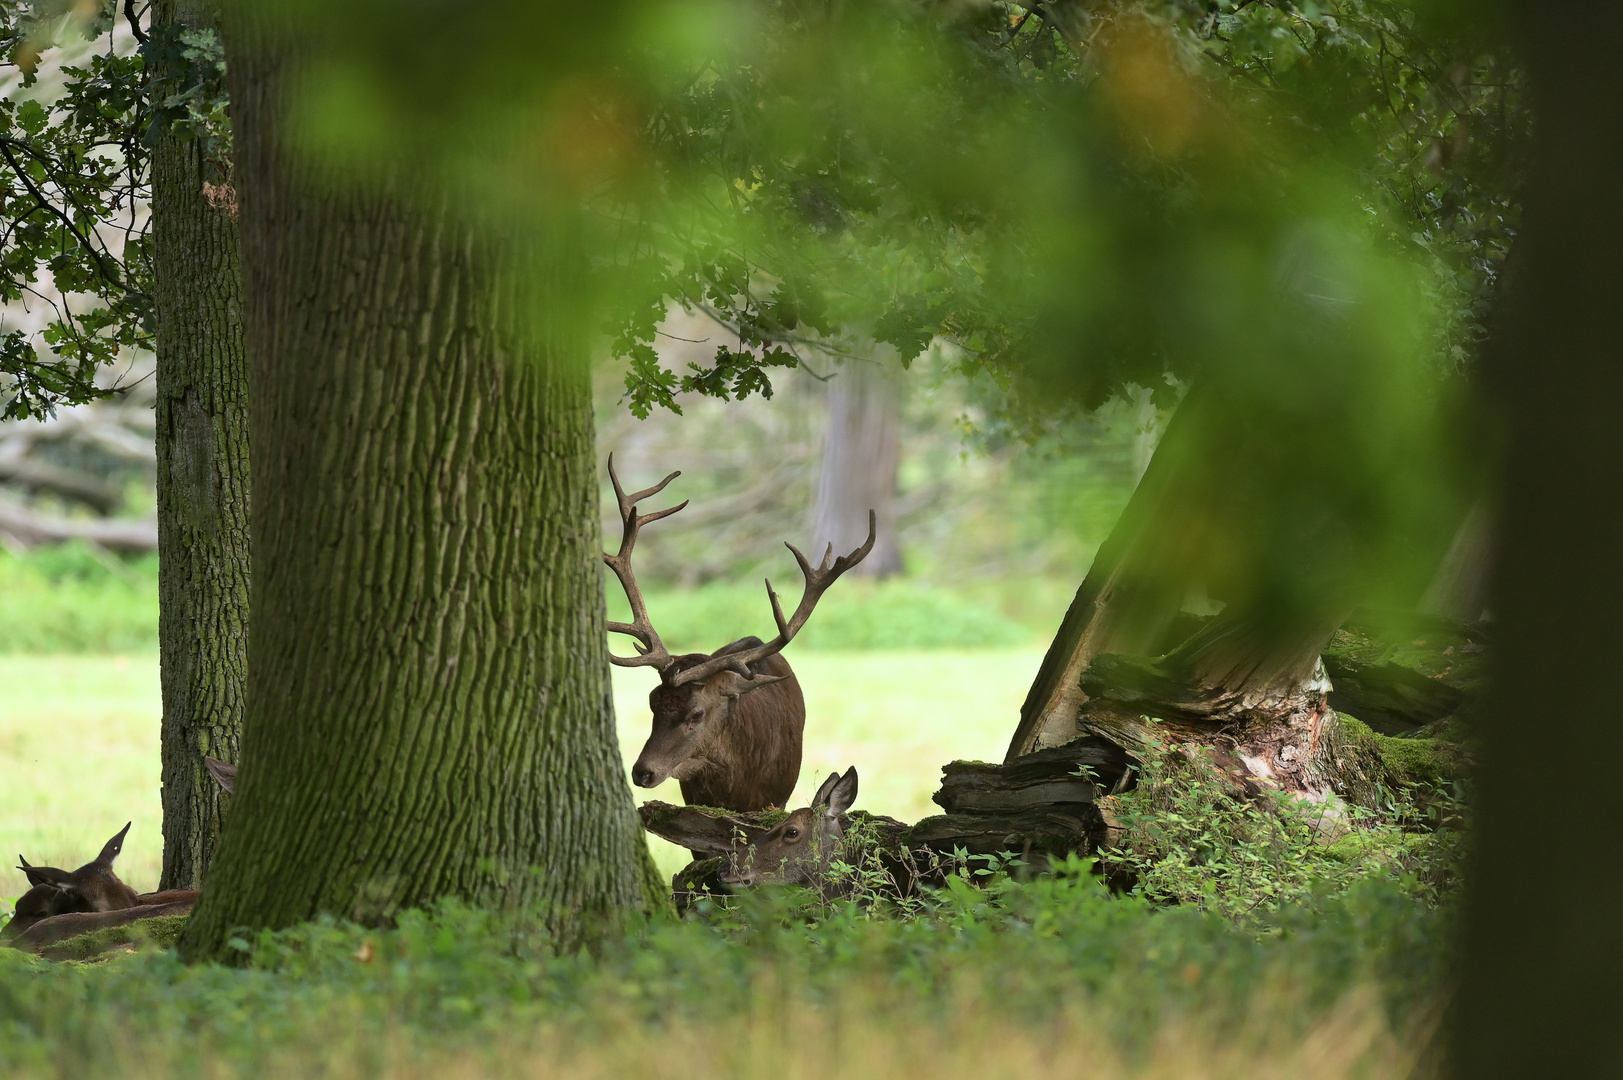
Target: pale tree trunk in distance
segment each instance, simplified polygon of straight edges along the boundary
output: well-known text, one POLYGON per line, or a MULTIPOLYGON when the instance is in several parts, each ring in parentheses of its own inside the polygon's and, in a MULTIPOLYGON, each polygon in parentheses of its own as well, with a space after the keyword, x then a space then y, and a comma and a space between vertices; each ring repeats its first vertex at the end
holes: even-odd
POLYGON ((849 360, 840 365, 829 384, 827 426, 812 525, 814 561, 831 542, 836 553, 851 551, 867 539, 870 510, 874 511, 877 527, 875 546, 869 555, 850 574, 880 579, 903 571, 902 555, 896 534, 895 496, 901 445, 902 380, 898 371, 886 362, 849 360))
MULTIPOLYGON (((209 205, 202 185, 225 180, 218 166, 204 160, 199 140, 181 142, 166 133, 154 148, 152 164, 153 249, 157 327, 157 504, 160 574, 160 636, 163 713, 161 736, 164 855, 161 888, 197 888, 204 882, 221 833, 221 790, 204 769, 205 754, 235 763, 245 701, 249 562, 249 475, 246 368, 243 347, 237 225, 225 209, 209 205)), ((153 25, 211 26, 211 6, 163 0, 154 8, 153 25)))
POLYGON ((616 745, 604 625, 590 383, 566 273, 528 246, 475 232, 409 169, 367 183, 292 158, 276 143, 281 59, 247 35, 235 36, 230 78, 237 144, 254 445, 253 580, 248 712, 231 820, 206 890, 179 943, 187 958, 223 957, 233 927, 282 927, 324 912, 374 923, 445 897, 535 917, 564 948, 650 904, 658 888, 616 745))

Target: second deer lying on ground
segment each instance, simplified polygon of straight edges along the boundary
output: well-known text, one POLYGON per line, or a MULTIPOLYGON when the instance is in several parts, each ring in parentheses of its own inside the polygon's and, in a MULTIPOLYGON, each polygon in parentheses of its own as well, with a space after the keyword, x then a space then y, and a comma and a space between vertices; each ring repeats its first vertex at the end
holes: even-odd
POLYGON ((792 793, 800 768, 805 707, 799 684, 781 652, 806 622, 824 592, 845 572, 862 561, 875 544, 875 518, 871 511, 868 540, 853 552, 835 559, 831 545, 815 569, 795 546, 788 544, 806 580, 803 595, 792 616, 786 619, 768 580, 767 589, 779 633, 769 642, 747 636, 709 654, 670 655, 653 627, 630 564, 640 527, 680 511, 686 504, 639 516, 636 504, 662 491, 680 472, 673 472, 656 486, 627 496, 615 474, 611 455, 608 465, 624 530, 618 554, 602 556, 626 591, 633 618, 631 623, 610 622, 607 629, 630 636, 640 645, 637 657, 610 657, 615 665, 655 667, 662 682, 651 693, 652 733, 632 768, 632 781, 648 789, 676 776, 686 803, 745 812, 783 805, 792 793))
POLYGON ((843 816, 854 803, 858 788, 858 777, 854 765, 844 774, 831 774, 818 790, 810 806, 799 809, 742 850, 737 850, 718 876, 724 884, 740 886, 771 885, 793 885, 818 886, 827 877, 831 864, 841 851, 844 834, 843 816))
POLYGON ((156 914, 181 914, 188 910, 199 894, 193 890, 175 890, 140 895, 117 876, 112 868, 131 825, 127 825, 108 841, 95 859, 71 872, 48 866, 35 866, 19 855, 20 867, 32 887, 17 901, 12 919, 0 932, 0 940, 14 940, 15 945, 32 951, 41 944, 75 934, 156 914))

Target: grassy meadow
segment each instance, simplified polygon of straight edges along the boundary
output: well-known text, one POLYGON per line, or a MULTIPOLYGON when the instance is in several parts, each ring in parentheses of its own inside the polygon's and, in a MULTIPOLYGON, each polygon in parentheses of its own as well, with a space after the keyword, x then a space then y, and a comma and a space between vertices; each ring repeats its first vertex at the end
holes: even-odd
MULTIPOLYGON (((89 859, 126 820, 134 822, 118 868, 139 889, 156 888, 162 854, 158 735, 161 712, 157 654, 148 652, 130 655, 0 656, 0 776, 0 848, 43 864, 75 866, 89 859)), ((938 785, 940 765, 955 758, 1000 759, 1024 692, 1042 656, 1039 648, 1028 646, 971 651, 813 652, 792 656, 807 697, 808 717, 803 774, 797 798, 806 798, 829 771, 856 765, 862 780, 858 807, 911 821, 936 811, 929 797, 938 785)), ((615 670, 614 677, 620 744, 629 765, 648 735, 647 693, 658 679, 648 670, 615 670)), ((688 861, 680 848, 650 837, 657 863, 669 874, 688 861)), ((26 887, 23 876, 9 864, 0 877, 0 898, 14 897, 26 887)), ((650 791, 634 789, 635 797, 682 801, 676 781, 650 791)))
MULTIPOLYGON (((1042 877, 977 866, 899 909, 763 890, 687 919, 636 920, 589 951, 554 953, 526 925, 447 903, 382 930, 327 919, 240 942, 240 965, 185 967, 168 951, 137 943, 94 964, 55 964, 0 948, 0 1073, 30 1079, 96 1072, 129 1077, 686 1077, 798 1080, 840 1072, 871 1077, 1330 1078, 1424 1076, 1448 969, 1448 909, 1421 895, 1407 871, 1337 864, 1322 848, 1274 850, 1266 843, 1248 853, 1261 869, 1256 894, 1203 901, 1201 880, 1172 882, 1194 900, 1176 905, 1107 893, 1083 861, 1042 877)), ((0 551, 0 583, 11 586, 0 639, 0 848, 40 862, 77 866, 127 820, 134 822, 118 868, 132 886, 155 888, 161 859, 158 740, 160 705, 153 569, 67 548, 21 559, 0 551)), ((809 706, 799 801, 831 770, 858 766, 861 808, 911 821, 931 813, 941 765, 956 758, 1000 759, 1068 588, 1030 578, 959 591, 915 583, 854 586, 829 598, 820 629, 789 649, 809 706)), ((766 607, 757 589, 714 586, 649 594, 672 649, 710 648, 759 626, 766 607)), ((613 671, 619 742, 628 763, 646 738, 651 671, 613 671)), ((651 838, 660 869, 674 873, 687 854, 651 838)), ((7 861, 0 897, 13 898, 26 884, 7 861)), ((679 801, 677 783, 633 796, 679 801)))

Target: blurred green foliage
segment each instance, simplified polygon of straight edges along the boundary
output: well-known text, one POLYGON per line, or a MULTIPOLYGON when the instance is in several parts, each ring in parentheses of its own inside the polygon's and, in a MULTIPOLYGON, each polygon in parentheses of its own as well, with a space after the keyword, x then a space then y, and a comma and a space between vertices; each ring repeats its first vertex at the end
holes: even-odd
POLYGON ((76 541, 34 549, 23 555, 0 549, 0 652, 23 653, 134 652, 157 649, 158 571, 156 554, 131 559, 121 558, 76 541))
MULTIPOLYGON (((0 549, 0 653, 109 653, 149 651, 157 648, 157 556, 125 559, 74 542, 38 548, 21 555, 0 549)), ((1050 632, 1055 611, 1067 597, 1064 586, 1033 578, 978 583, 967 591, 921 583, 846 581, 821 602, 817 615, 797 639, 797 647, 823 650, 864 649, 968 648, 1017 644, 1050 632)), ((648 600, 663 635, 672 647, 707 652, 739 637, 771 631, 771 613, 761 584, 715 583, 698 589, 649 591, 648 600)), ((626 618, 624 595, 616 588, 608 591, 610 618, 626 618)))

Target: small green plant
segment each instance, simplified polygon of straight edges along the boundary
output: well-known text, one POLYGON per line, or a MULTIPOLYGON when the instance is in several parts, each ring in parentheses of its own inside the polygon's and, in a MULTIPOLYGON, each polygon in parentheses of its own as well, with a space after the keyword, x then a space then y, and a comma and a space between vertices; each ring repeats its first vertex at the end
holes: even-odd
POLYGON ((1464 790, 1456 784, 1380 789, 1378 806, 1361 806, 1331 795, 1315 800, 1271 790, 1246 792, 1220 771, 1207 747, 1163 739, 1151 744, 1141 756, 1136 788, 1105 802, 1118 831, 1115 844, 1103 859, 1114 876, 1133 882, 1133 891, 1156 903, 1188 904, 1235 920, 1250 920, 1289 907, 1314 909, 1368 877, 1387 879, 1424 902, 1437 904, 1457 886, 1464 824, 1464 790))

